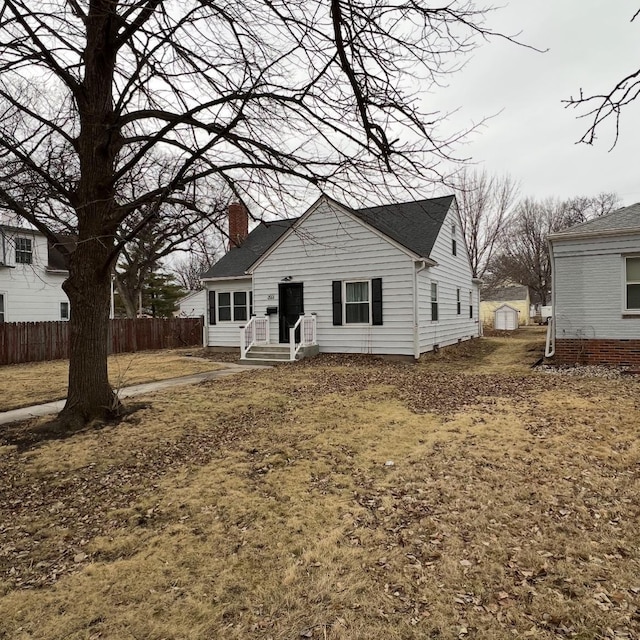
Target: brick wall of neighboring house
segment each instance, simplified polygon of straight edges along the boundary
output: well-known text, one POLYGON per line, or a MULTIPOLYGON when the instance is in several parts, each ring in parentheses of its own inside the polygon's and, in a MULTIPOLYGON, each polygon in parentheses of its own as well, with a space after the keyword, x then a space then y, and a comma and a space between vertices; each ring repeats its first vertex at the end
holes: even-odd
POLYGON ((553 360, 555 364, 578 364, 624 366, 640 367, 640 339, 622 339, 618 340, 610 339, 556 339, 555 346, 555 355, 553 360))

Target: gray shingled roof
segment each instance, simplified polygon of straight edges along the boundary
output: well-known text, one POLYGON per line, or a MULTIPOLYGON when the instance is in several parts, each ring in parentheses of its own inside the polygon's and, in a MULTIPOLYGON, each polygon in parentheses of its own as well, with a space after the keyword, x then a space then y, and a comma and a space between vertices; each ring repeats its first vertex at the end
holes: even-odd
MULTIPOLYGON (((419 256, 428 258, 446 216, 454 200, 454 195, 412 202, 380 206, 356 210, 348 209, 358 218, 419 256)), ((247 269, 271 247, 298 218, 259 224, 249 235, 241 247, 233 249, 200 277, 204 278, 231 277, 244 275, 247 269)))
POLYGON ((454 196, 441 197, 406 203, 381 206, 351 211, 359 218, 419 256, 428 258, 446 216, 454 200, 454 196))
POLYGON ((581 233, 592 233, 596 236, 599 232, 610 231, 626 231, 635 229, 640 230, 640 202, 630 206, 620 209, 601 217, 576 225, 554 234, 550 237, 581 233))
POLYGON ((493 301, 497 302, 502 301, 509 301, 522 300, 526 299, 528 293, 528 289, 526 286, 514 285, 495 288, 490 288, 481 292, 481 297, 482 301, 493 301))
POLYGON ((241 276, 245 274, 246 270, 271 247, 298 218, 275 221, 266 223, 262 222, 254 228, 240 247, 233 248, 207 271, 202 274, 200 278, 212 278, 241 276))

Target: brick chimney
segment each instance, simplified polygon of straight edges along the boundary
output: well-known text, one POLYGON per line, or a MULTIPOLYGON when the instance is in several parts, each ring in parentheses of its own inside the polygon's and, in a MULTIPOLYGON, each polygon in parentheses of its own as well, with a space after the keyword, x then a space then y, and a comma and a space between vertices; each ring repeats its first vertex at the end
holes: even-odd
POLYGON ((228 210, 228 229, 230 244, 230 249, 241 246, 248 234, 248 213, 246 207, 241 202, 234 202, 229 205, 228 210))

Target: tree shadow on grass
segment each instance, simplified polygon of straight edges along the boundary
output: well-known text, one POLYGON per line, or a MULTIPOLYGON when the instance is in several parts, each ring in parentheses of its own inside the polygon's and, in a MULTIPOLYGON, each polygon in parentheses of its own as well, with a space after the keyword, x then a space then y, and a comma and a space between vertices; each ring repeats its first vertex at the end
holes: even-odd
POLYGON ((43 422, 39 419, 33 419, 2 425, 0 429, 0 446, 13 446, 17 448, 17 452, 21 453, 51 441, 62 440, 116 426, 126 417, 130 416, 138 411, 149 407, 149 403, 130 403, 125 406, 118 417, 110 420, 92 422, 80 429, 72 430, 64 427, 55 419, 43 422))

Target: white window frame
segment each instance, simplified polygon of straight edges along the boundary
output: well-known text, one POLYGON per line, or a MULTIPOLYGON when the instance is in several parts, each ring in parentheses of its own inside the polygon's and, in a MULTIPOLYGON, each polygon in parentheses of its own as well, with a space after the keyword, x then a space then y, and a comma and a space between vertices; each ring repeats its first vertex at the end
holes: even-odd
POLYGON ((16 265, 18 264, 29 265, 33 265, 33 252, 34 246, 33 239, 23 236, 16 236, 14 240, 15 260, 16 265), (18 241, 24 241, 29 243, 29 250, 21 249, 18 248, 18 241), (24 258, 28 256, 28 260, 18 260, 18 254, 24 254, 24 258))
POLYGON ((451 246, 452 254, 453 256, 457 256, 457 244, 458 246, 457 237, 457 227, 455 221, 451 226, 451 246))
POLYGON ((473 318, 473 292, 469 290, 469 319, 472 320, 473 318))
POLYGON ((462 311, 461 290, 462 289, 458 288, 456 290, 456 309, 457 315, 461 315, 462 311))
POLYGON ((6 318, 7 314, 7 293, 4 291, 0 291, 0 297, 2 301, 0 305, 0 323, 7 322, 6 318))
POLYGON ((430 293, 431 315, 431 322, 435 323, 439 322, 440 318, 439 299, 439 287, 437 281, 431 281, 430 286, 430 293), (436 305, 436 319, 434 320, 433 316, 433 312, 434 304, 436 305), (434 285, 435 287, 435 300, 433 295, 434 291, 434 285))
POLYGON ((640 285, 640 280, 635 280, 629 281, 627 278, 627 261, 631 259, 634 260, 640 260, 640 255, 630 255, 628 256, 624 256, 623 261, 623 312, 626 314, 635 314, 640 315, 640 308, 629 308, 628 305, 628 290, 627 292, 628 285, 640 285))
POLYGON ((252 290, 240 290, 226 291, 216 291, 216 319, 217 323, 243 323, 247 322, 251 319, 253 310, 252 290), (240 305, 235 305, 235 293, 245 293, 245 300, 246 318, 240 320, 235 318, 235 308, 240 305), (220 319, 220 295, 230 295, 230 305, 222 305, 226 308, 230 307, 230 319, 220 319))
POLYGON ((60 320, 63 321, 68 321, 70 318, 70 303, 67 301, 60 301, 59 305, 60 313, 60 320), (63 306, 66 305, 66 313, 67 314, 63 313, 63 306))
POLYGON ((353 280, 347 280, 343 281, 342 287, 343 325, 354 326, 371 326, 372 322, 372 293, 371 280, 363 279, 355 279, 353 280), (347 318, 347 305, 355 305, 353 304, 363 305, 365 301, 359 302, 347 302, 347 284, 360 284, 363 283, 367 283, 368 309, 368 322, 349 322, 347 318))

